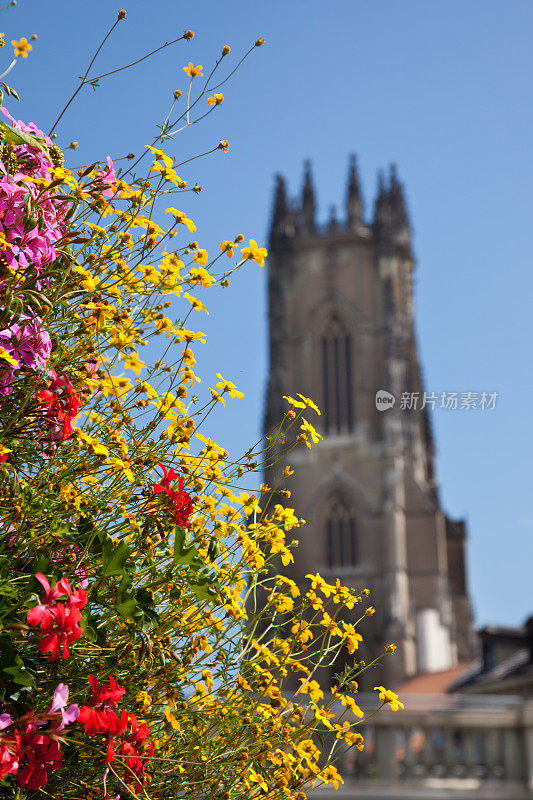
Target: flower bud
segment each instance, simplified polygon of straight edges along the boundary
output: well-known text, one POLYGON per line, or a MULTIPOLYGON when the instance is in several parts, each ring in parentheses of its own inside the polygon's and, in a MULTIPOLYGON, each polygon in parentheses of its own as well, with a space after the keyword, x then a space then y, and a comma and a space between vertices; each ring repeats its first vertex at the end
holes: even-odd
POLYGON ((179 99, 181 97, 182 93, 180 90, 175 90, 173 94, 175 100, 179 99))
POLYGON ((123 10, 119 10, 118 15, 118 19, 121 20, 125 18, 126 18, 127 13, 126 10, 122 9, 123 10))
POLYGON ((265 43, 265 39, 262 37, 260 37, 256 40, 255 45, 257 47, 261 46, 265 43))
POLYGON ((189 30, 185 32, 184 31, 183 38, 187 40, 192 40, 190 39, 194 38, 194 31, 190 30, 189 30))
POLYGON ((222 56, 225 56, 229 54, 231 50, 230 46, 227 45, 223 47, 222 52, 222 56))

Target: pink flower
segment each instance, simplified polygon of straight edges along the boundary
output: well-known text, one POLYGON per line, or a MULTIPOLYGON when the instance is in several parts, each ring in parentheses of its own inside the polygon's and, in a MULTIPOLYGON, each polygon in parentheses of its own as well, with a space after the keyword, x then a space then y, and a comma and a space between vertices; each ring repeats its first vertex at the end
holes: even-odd
POLYGON ((117 180, 117 177, 114 168, 112 160, 108 155, 107 159, 108 167, 107 171, 103 172, 97 172, 99 181, 110 186, 108 188, 101 192, 102 196, 107 197, 114 197, 115 191, 112 187, 112 183, 117 180))
POLYGON ((53 715, 57 715, 57 712, 61 711, 61 721, 53 727, 53 732, 60 732, 68 725, 77 721, 80 711, 78 704, 71 704, 67 709, 66 707, 69 695, 69 687, 61 682, 55 690, 52 703, 46 714, 49 717, 53 715))

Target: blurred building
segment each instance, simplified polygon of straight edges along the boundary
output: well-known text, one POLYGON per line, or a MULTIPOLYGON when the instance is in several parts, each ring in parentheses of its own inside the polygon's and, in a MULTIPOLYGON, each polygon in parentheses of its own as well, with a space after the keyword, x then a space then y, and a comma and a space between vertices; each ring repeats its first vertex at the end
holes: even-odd
MULTIPOLYGON (((338 765, 345 781, 337 793, 324 786, 315 790, 313 797, 384 799, 438 798, 512 800, 533 795, 533 620, 520 629, 486 628, 475 636, 468 590, 464 521, 450 519, 441 506, 434 476, 434 450, 428 408, 437 398, 425 395, 414 324, 411 234, 403 188, 393 167, 387 179, 380 177, 371 223, 366 221, 356 165, 351 158, 344 220, 339 221, 333 209, 327 226, 317 224, 315 195, 308 163, 299 200, 289 198, 283 177, 277 178, 270 232, 268 278, 270 365, 264 424, 266 433, 282 418, 287 406, 281 396, 301 393, 314 399, 323 412, 315 424, 324 439, 310 451, 305 446, 290 454, 290 464, 298 467, 290 481, 291 503, 307 521, 293 565, 285 570, 306 591, 309 572, 359 589, 369 586, 376 612, 361 630, 367 647, 333 666, 331 673, 339 672, 347 661, 373 656, 389 641, 399 645, 395 656, 386 658, 380 674, 373 669, 356 700, 362 708, 375 709, 375 696, 364 692, 378 682, 399 690, 406 711, 383 711, 362 724, 366 748, 349 750, 338 765)), ((268 485, 277 486, 285 465, 282 461, 265 471, 268 485)), ((332 674, 321 677, 325 689, 332 674)))
MULTIPOLYGON (((449 519, 440 504, 434 473, 434 449, 416 341, 413 306, 413 260, 410 229, 403 189, 392 167, 387 181, 381 177, 371 223, 365 222, 356 164, 351 158, 344 220, 338 221, 334 212, 325 228, 317 224, 311 171, 307 163, 301 199, 290 201, 282 176, 277 179, 269 242, 269 290, 270 367, 264 430, 268 430, 281 419, 286 407, 282 396, 299 392, 314 399, 323 411, 316 424, 324 440, 310 451, 303 447, 290 458, 298 468, 291 482, 292 504, 306 521, 291 577, 304 586, 306 574, 315 572, 357 588, 370 587, 376 612, 363 631, 369 654, 376 654, 388 641, 398 644, 396 657, 387 659, 381 679, 394 686, 416 673, 448 669, 474 656, 475 642, 466 574, 464 522, 449 519)), ((266 483, 275 487, 285 464, 280 463, 266 472, 266 483)))

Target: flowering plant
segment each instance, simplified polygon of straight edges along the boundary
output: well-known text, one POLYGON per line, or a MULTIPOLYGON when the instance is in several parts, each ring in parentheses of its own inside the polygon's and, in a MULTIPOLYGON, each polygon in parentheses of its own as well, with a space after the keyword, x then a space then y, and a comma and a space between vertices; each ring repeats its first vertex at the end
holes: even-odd
MULTIPOLYGON (((343 781, 334 764, 343 748, 364 745, 356 726, 364 715, 353 696, 363 664, 351 661, 327 696, 314 676, 344 651, 354 655, 362 636, 341 620, 342 610, 362 604, 369 590, 357 592, 310 574, 304 593, 282 571, 295 557, 286 535, 303 523, 285 503, 290 490, 260 486, 265 508, 239 485, 244 475, 321 438, 304 414, 318 410, 309 398, 292 399, 280 425, 238 459, 197 430, 212 409, 244 395, 221 374, 202 405, 192 391, 198 386, 193 349, 206 335, 184 326, 191 312, 206 310, 196 293, 227 280, 249 260, 263 266, 267 251, 254 240, 227 266, 245 237, 224 240, 215 259, 189 237, 196 224, 174 206, 160 210, 158 203, 189 188, 173 158, 156 146, 193 122, 193 110, 204 100, 210 113, 223 102, 223 94, 208 97, 215 72, 231 51, 227 45, 197 96, 191 90, 203 69, 189 61, 186 109, 172 118, 179 89, 157 139, 132 166, 116 168, 111 158, 70 171, 51 137, 3 112, 10 123, 0 126, 0 510, 0 779, 4 797, 36 792, 60 798, 179 797, 303 799, 305 787, 343 781), (153 366, 140 359, 149 342, 163 340, 163 353, 153 366), (321 757, 318 741, 332 733, 332 742, 321 757), (133 171, 148 158, 144 174, 133 171)), ((398 698, 379 686, 382 705, 398 698)), ((15 46, 15 56, 29 54, 22 38, 15 46)), ((89 69, 76 90, 105 76, 90 77, 89 69)), ((190 41, 195 34, 187 30, 179 40, 190 41)), ((223 139, 212 150, 228 150, 223 139)))

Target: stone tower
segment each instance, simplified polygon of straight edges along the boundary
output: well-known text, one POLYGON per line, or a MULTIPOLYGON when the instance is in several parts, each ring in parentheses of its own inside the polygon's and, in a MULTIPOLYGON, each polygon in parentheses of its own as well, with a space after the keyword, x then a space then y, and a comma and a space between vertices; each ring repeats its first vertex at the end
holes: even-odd
MULTIPOLYGON (((389 641, 398 644, 396 656, 385 659, 382 675, 371 674, 370 680, 382 679, 393 685, 418 672, 445 670, 473 656, 474 642, 472 617, 465 576, 465 523, 450 520, 441 508, 434 476, 434 453, 428 409, 423 406, 423 381, 418 356, 413 317, 413 260, 410 228, 403 188, 393 167, 387 179, 381 173, 372 224, 366 224, 355 157, 350 159, 344 223, 337 221, 334 209, 326 226, 317 225, 311 166, 306 162, 302 197, 296 203, 288 198, 284 178, 277 178, 270 232, 268 278, 270 367, 265 413, 265 432, 280 420, 286 408, 282 395, 301 393, 314 399, 323 411, 316 424, 324 439, 310 451, 303 447, 291 453, 290 464, 298 467, 288 486, 292 493, 290 504, 307 520, 290 574, 301 585, 306 586, 305 574, 317 572, 359 589, 368 586, 377 613, 366 622, 364 631, 369 656, 389 641), (402 408, 401 394, 419 392, 418 408, 402 408), (395 406, 379 404, 375 394, 383 390, 396 398, 395 406)), ((266 472, 265 481, 274 487, 285 465, 281 463, 266 472)))

